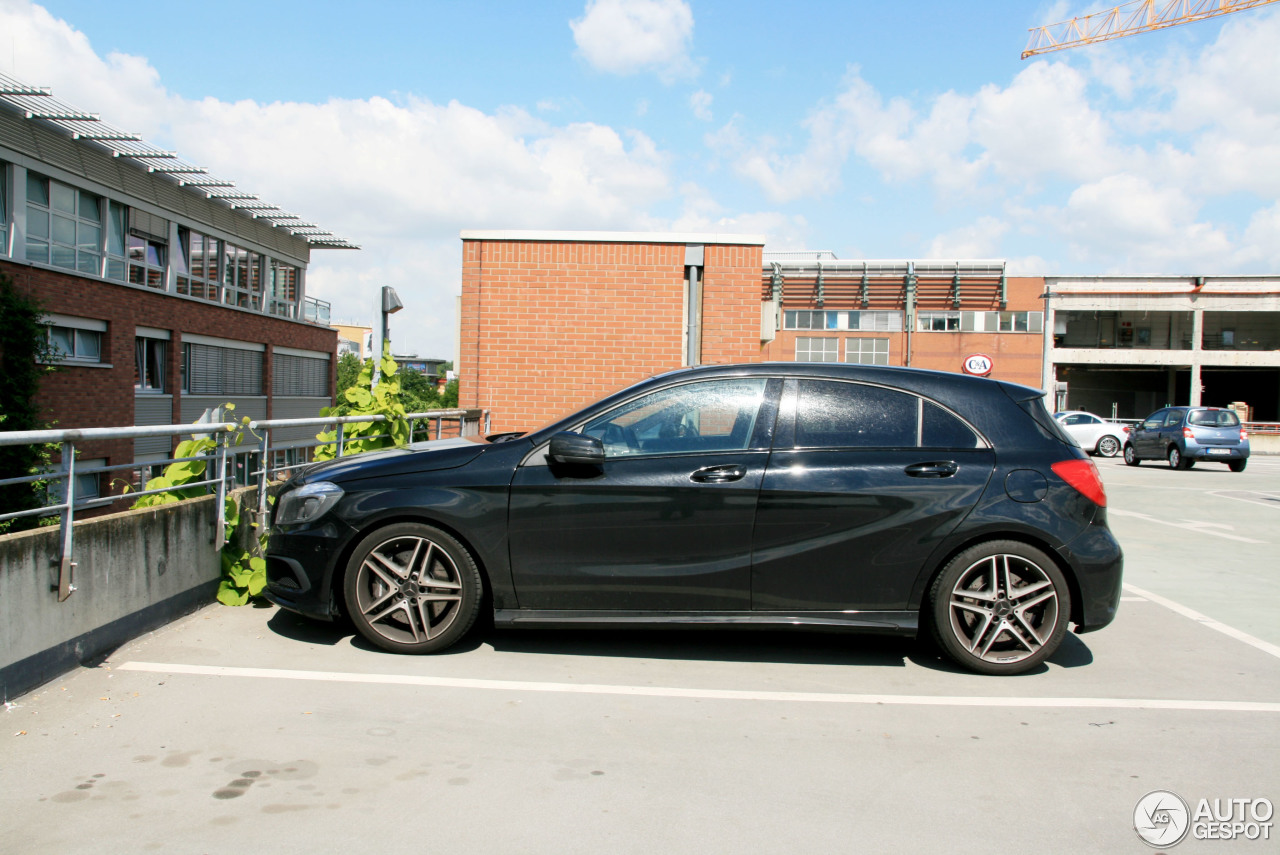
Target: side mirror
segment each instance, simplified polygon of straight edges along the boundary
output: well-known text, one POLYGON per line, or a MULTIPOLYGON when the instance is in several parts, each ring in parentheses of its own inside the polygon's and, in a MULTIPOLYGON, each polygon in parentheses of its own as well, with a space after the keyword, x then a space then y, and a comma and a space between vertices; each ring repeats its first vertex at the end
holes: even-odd
POLYGON ((567 431, 556 434, 551 439, 548 452, 549 459, 553 462, 567 464, 592 465, 602 465, 606 459, 602 441, 594 437, 567 431))

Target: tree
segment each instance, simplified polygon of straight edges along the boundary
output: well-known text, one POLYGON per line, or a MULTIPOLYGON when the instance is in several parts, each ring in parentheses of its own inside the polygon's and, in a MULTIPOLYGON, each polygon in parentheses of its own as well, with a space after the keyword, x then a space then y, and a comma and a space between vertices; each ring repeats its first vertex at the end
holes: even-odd
MULTIPOLYGON (((35 397, 41 376, 52 369, 53 354, 45 325, 41 323, 42 313, 38 301, 18 292, 8 277, 0 274, 0 344, 0 417, 5 431, 32 431, 45 427, 39 420, 35 397)), ((0 446, 0 478, 17 477, 34 473, 48 458, 43 446, 22 445, 18 446, 0 446)), ((0 487, 0 514, 39 507, 37 492, 29 483, 0 487)), ((37 524, 34 518, 26 517, 11 521, 15 528, 28 528, 37 524)))

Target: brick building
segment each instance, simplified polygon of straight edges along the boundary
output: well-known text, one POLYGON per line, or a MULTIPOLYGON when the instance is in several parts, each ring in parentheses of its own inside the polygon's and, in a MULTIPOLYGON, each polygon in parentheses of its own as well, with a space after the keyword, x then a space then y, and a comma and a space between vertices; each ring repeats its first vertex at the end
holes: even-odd
MULTIPOLYGON (((191 165, 19 81, 0 75, 0 271, 41 305, 59 369, 43 379, 37 398, 45 422, 59 428, 170 424, 195 421, 206 409, 236 403, 236 415, 260 419, 314 416, 332 401, 337 335, 328 325, 328 305, 306 297, 306 269, 312 248, 355 248, 350 244, 191 165)), ((84 444, 81 468, 171 457, 171 439, 164 437, 84 444)), ((312 440, 313 428, 272 435, 283 447, 312 440)), ((99 483, 77 484, 77 492, 119 492, 105 477, 99 483)), ((278 462, 298 457, 285 447, 278 462)))
POLYGON ((1043 278, 1006 276, 1003 261, 841 261, 826 253, 765 253, 763 236, 645 233, 464 231, 459 350, 460 406, 491 409, 495 431, 527 429, 646 376, 688 364, 802 360, 864 362, 961 371, 968 356, 984 356, 992 377, 1039 386, 1043 362, 1043 278))

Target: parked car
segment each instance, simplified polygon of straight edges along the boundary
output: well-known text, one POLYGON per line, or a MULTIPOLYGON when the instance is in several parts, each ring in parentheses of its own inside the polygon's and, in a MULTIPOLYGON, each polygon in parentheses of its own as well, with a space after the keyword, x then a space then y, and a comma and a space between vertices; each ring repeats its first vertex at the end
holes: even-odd
POLYGON ((364 639, 391 652, 431 653, 457 643, 488 603, 498 627, 737 627, 843 629, 906 634, 929 631, 953 660, 980 673, 1010 674, 1032 669, 1055 651, 1072 621, 1079 633, 1099 629, 1114 619, 1120 592, 1123 553, 1107 526, 1105 492, 1096 467, 1045 410, 1041 390, 960 374, 875 366, 790 363, 689 368, 658 375, 537 430, 492 443, 480 438, 437 441, 313 465, 289 480, 275 502, 267 552, 268 598, 287 609, 323 619, 346 614, 364 639))
POLYGON ((1119 454, 1127 438, 1128 425, 1105 420, 1091 413, 1083 411, 1065 411, 1054 414, 1054 418, 1062 424, 1067 433, 1084 449, 1104 457, 1113 457, 1119 454))
POLYGON ((1144 459, 1167 460, 1172 469, 1190 469, 1199 461, 1226 463, 1233 472, 1245 471, 1250 451, 1247 433, 1235 411, 1223 408, 1177 406, 1158 410, 1133 428, 1123 450, 1126 464, 1137 466, 1144 459))

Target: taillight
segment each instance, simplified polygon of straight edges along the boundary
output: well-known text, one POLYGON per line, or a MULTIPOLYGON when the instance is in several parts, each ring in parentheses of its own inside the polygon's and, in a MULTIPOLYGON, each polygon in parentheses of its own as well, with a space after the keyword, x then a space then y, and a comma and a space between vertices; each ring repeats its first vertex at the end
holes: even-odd
POLYGON ((1194 439, 1195 435, 1191 428, 1185 426, 1182 431, 1184 438, 1189 439, 1194 439))
POLYGON ((1105 489, 1097 467, 1091 459, 1073 459, 1055 462, 1050 469, 1069 485, 1098 506, 1105 507, 1107 503, 1105 489))
POLYGON ((1127 434, 1131 432, 1132 430, 1132 426, 1127 424, 1123 426, 1123 432, 1127 434))
POLYGON ((1247 432, 1244 428, 1241 428, 1239 436, 1240 436, 1240 441, 1246 441, 1248 437, 1247 432))

